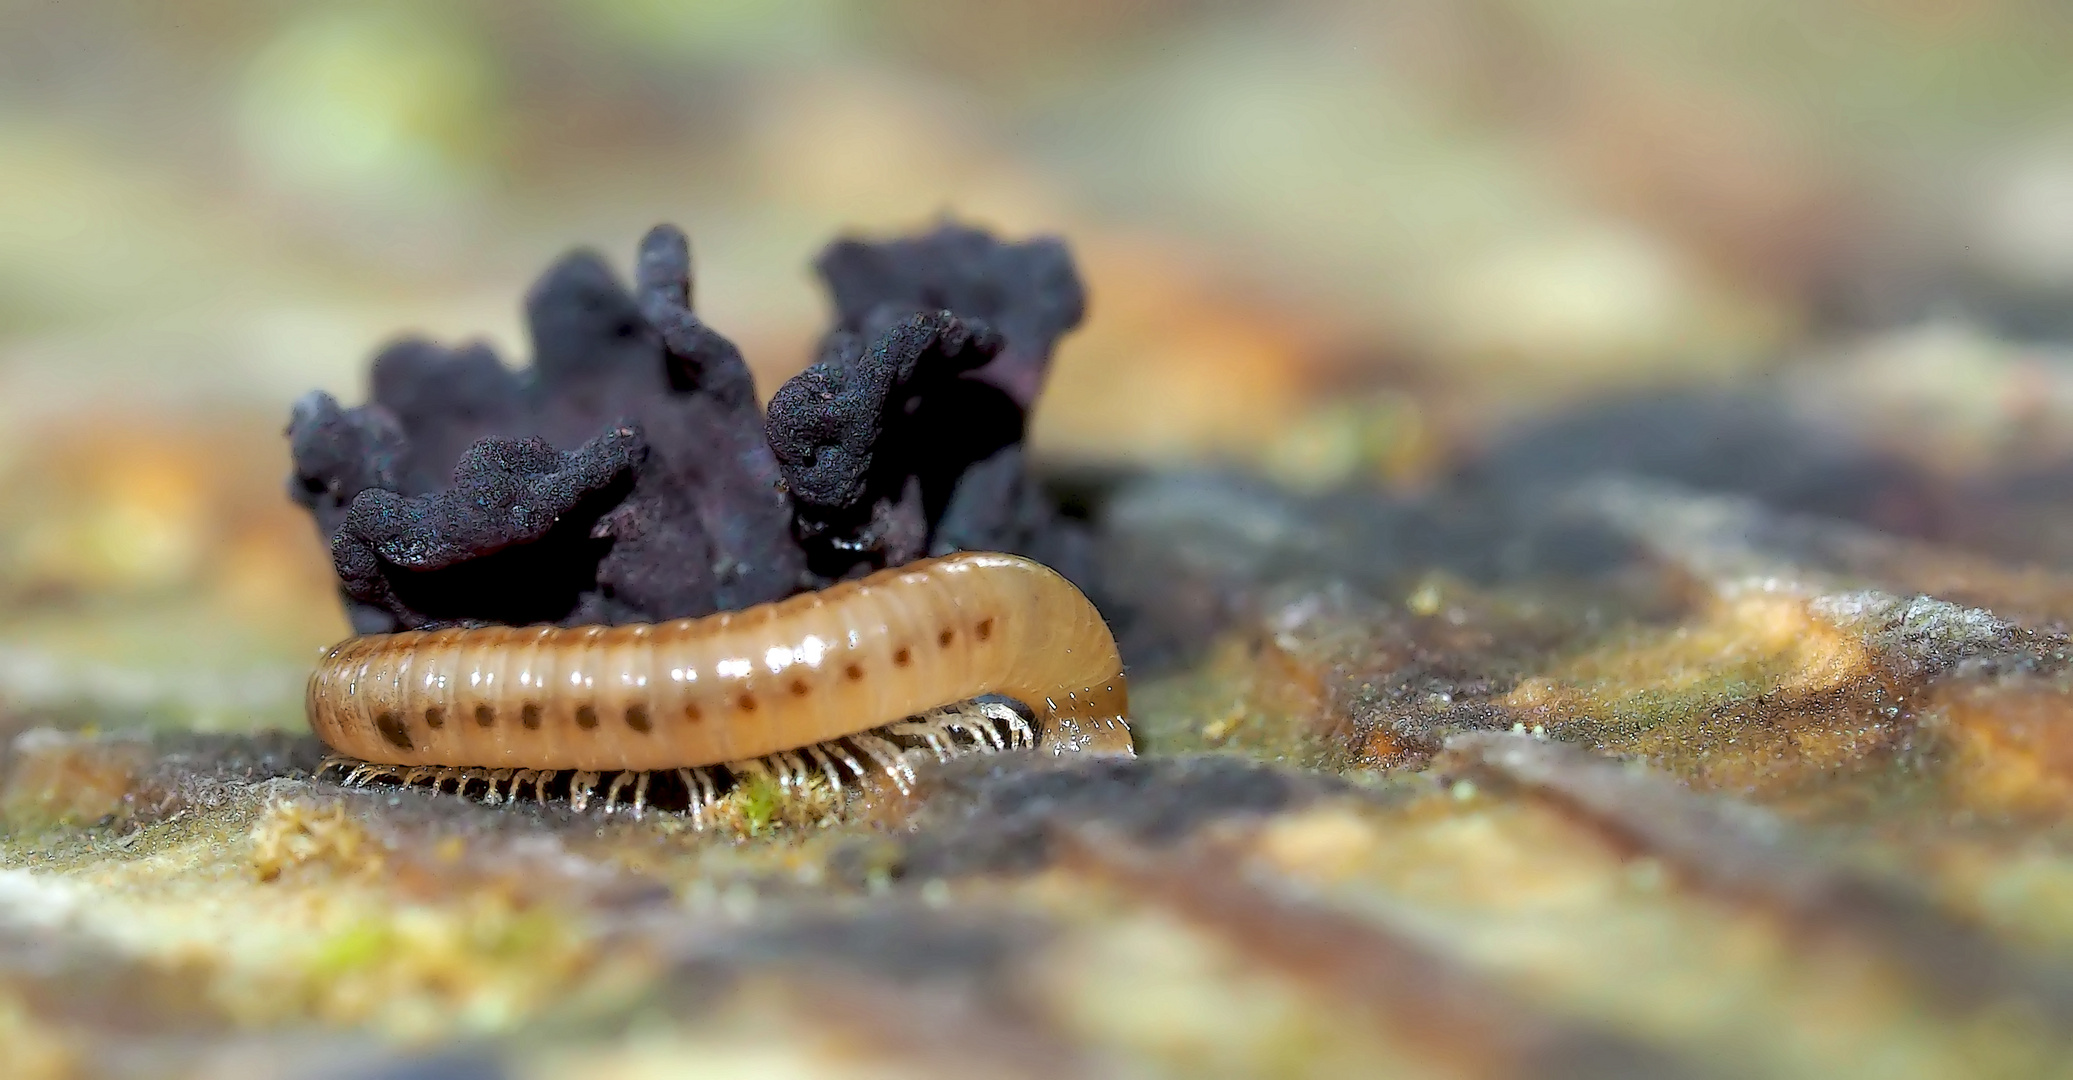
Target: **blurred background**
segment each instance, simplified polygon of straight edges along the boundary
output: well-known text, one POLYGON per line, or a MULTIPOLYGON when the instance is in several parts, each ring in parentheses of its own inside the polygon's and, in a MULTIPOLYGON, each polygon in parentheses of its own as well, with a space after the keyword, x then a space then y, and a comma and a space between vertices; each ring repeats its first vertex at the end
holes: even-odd
POLYGON ((526 359, 517 306, 532 277, 571 246, 595 247, 623 269, 642 230, 672 220, 693 235, 700 313, 743 347, 766 394, 804 362, 828 315, 809 262, 835 234, 912 231, 945 214, 1007 234, 1059 233, 1071 242, 1092 295, 1088 322, 1064 342, 1032 438, 1054 464, 1216 462, 1317 489, 1350 482, 1416 492, 1516 427, 1602 399, 1759 384, 1933 475, 2064 460, 2073 450, 2073 210, 2073 10, 2050 0, 1296 0, 1036 0, 952 5, 913 0, 449 0, 393 4, 200 0, 180 4, 0 1, 0 699, 10 708, 210 727, 295 723, 309 652, 346 632, 315 530, 283 496, 287 405, 311 387, 360 402, 366 359, 394 335, 489 339, 515 365, 526 359))

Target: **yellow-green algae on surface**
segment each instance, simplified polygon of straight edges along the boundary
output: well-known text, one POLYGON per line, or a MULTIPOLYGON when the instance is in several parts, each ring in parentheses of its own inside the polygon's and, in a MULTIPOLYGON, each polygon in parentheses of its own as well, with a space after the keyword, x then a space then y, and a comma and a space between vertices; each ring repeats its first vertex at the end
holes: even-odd
POLYGON ((510 1030, 548 1006, 625 978, 640 964, 601 947, 589 918, 566 904, 532 894, 533 886, 478 879, 461 888, 427 890, 428 875, 461 874, 465 840, 439 839, 398 866, 392 840, 372 837, 335 801, 282 797, 165 822, 130 834, 114 857, 63 859, 63 869, 44 869, 35 852, 10 851, 14 887, 36 897, 34 905, 62 913, 62 929, 150 966, 186 970, 211 1006, 239 1028, 308 1022, 364 1027, 407 1039, 510 1030))
POLYGON ((1252 854, 1273 870, 1323 889, 1332 901, 1446 941, 1473 965, 1549 1004, 1642 1036, 1687 1045, 1697 1057, 1750 1074, 1809 1076, 2031 1075, 2063 1054, 2052 1033, 2017 1010, 1949 1020, 1938 1017, 1873 954, 1817 938, 1762 911, 1695 895, 1660 861, 1632 858, 1544 806, 1441 793, 1387 815, 1358 815, 1339 810, 1285 818, 1247 839, 1252 854))

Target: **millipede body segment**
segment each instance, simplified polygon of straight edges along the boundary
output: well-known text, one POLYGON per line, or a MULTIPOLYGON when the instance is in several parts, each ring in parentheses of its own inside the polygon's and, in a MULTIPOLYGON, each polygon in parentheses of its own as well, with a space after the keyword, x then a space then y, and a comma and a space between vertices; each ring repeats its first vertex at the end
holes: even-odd
POLYGON ((314 732, 338 753, 383 766, 650 772, 741 762, 850 737, 953 702, 993 693, 1021 700, 1037 714, 1036 744, 1053 752, 1129 753, 1127 686, 1113 639, 1097 611, 1070 582, 1037 562, 1006 554, 965 553, 917 562, 747 610, 657 624, 580 627, 490 627, 408 632, 352 638, 328 650, 308 684, 307 711, 314 732))

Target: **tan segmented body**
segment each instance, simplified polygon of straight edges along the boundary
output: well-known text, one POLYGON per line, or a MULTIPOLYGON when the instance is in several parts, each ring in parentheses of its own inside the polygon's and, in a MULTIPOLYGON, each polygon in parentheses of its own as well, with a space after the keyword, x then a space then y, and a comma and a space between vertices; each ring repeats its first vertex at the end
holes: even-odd
POLYGON ((743 611, 650 625, 449 629, 356 637, 329 649, 309 682, 306 707, 313 730, 334 750, 365 761, 397 765, 612 771, 682 768, 744 760, 851 735, 945 704, 988 693, 1012 696, 1035 710, 1049 749, 1128 753, 1127 687, 1113 639, 1098 613, 1073 585, 1043 565, 1010 554, 964 553, 912 564, 743 611))

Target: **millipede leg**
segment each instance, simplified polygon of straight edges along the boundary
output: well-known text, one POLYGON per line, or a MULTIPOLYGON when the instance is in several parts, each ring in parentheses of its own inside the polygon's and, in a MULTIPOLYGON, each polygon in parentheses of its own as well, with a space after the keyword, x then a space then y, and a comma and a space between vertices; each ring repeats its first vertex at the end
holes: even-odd
POLYGON ((822 746, 829 744, 813 744, 805 748, 805 752, 821 770, 826 777, 832 790, 838 798, 846 791, 839 770, 822 746))
POLYGON ((945 710, 934 719, 934 726, 939 733, 949 757, 957 757, 986 747, 979 736, 970 730, 969 723, 961 714, 953 710, 945 710), (970 741, 970 746, 961 742, 958 735, 961 730, 970 741))
POLYGON ((840 763, 848 766, 854 776, 860 779, 866 775, 868 770, 843 744, 840 740, 832 740, 822 745, 826 751, 840 763))
POLYGON ((687 791, 689 808, 693 818, 694 829, 703 831, 705 808, 716 800, 716 792, 712 781, 706 769, 700 768, 678 768, 676 772, 687 791))
POLYGON ((960 750, 953 729, 953 714, 946 710, 938 710, 923 718, 923 737, 940 762, 959 756, 960 750))
POLYGON ((456 789, 456 794, 465 794, 468 784, 475 782, 482 782, 486 787, 490 786, 490 773, 487 769, 479 767, 469 767, 462 770, 456 789))
POLYGON ((604 812, 608 815, 612 813, 621 794, 632 782, 636 774, 631 771, 622 770, 615 775, 606 790, 604 798, 604 812))
POLYGON ((996 722, 994 715, 983 705, 976 705, 959 712, 959 723, 973 738, 975 746, 983 752, 991 753, 1007 749, 1007 743, 996 722))
POLYGON ((745 778, 752 776, 768 778, 772 777, 772 771, 762 758, 755 758, 723 763, 721 767, 725 769, 736 779, 737 789, 745 778))
POLYGON ((1006 726, 1009 745, 1015 748, 1028 748, 1037 745, 1036 734, 1018 711, 1003 703, 989 702, 980 705, 981 713, 1006 726))
POLYGON ((437 770, 427 767, 420 766, 411 768, 404 772, 400 780, 401 787, 409 787, 431 775, 435 774, 437 770))
MULTIPOLYGON (((497 805, 506 799, 500 788, 512 782, 513 769, 495 769, 489 771, 486 778, 488 790, 484 800, 486 805, 497 805)), ((516 793, 515 784, 509 789, 511 799, 515 801, 516 793)))
MULTIPOLYGON (((811 806, 819 800, 821 794, 813 790, 813 781, 817 772, 825 771, 807 763, 812 749, 811 746, 800 749, 784 751, 774 756, 782 765, 792 796, 799 800, 802 807, 811 806)), ((836 819, 835 811, 839 804, 841 789, 838 784, 831 792, 837 797, 837 801, 828 805, 817 823, 823 827, 833 824, 836 819)))
POLYGON ((570 783, 570 806, 578 814, 587 810, 593 791, 601 778, 599 771, 579 770, 574 773, 570 783))
POLYGON ((703 804, 702 793, 694 781, 690 769, 679 768, 674 771, 686 792, 687 812, 692 816, 694 829, 702 830, 702 814, 703 804))
POLYGON ((642 818, 646 803, 651 776, 649 771, 642 771, 637 774, 633 799, 632 810, 633 815, 637 820, 642 818))
POLYGON ((907 738, 921 739, 939 762, 947 760, 951 755, 947 753, 943 745, 941 731, 938 725, 928 719, 902 721, 887 725, 884 730, 892 734, 907 738))
POLYGON ((796 751, 787 750, 775 756, 783 763, 786 785, 802 794, 810 781, 812 774, 803 757, 796 751))
POLYGON ((691 770, 693 775, 697 778, 700 788, 701 805, 716 812, 720 796, 717 784, 709 768, 699 767, 691 770))
POLYGON ((991 724, 970 702, 940 710, 934 718, 955 756, 973 753, 991 753, 995 749, 991 724), (961 731, 964 740, 961 744, 957 736, 961 731))
POLYGON ((981 712, 996 723, 1010 747, 1035 745, 1035 733, 1020 711, 1007 704, 999 702, 990 702, 980 705, 981 712))
POLYGON ((790 798, 792 794, 790 773, 776 754, 771 754, 753 760, 753 769, 759 775, 776 782, 781 798, 790 798))
POLYGON ((345 778, 344 785, 356 787, 364 786, 377 777, 398 775, 398 771, 394 766, 362 762, 345 778))
POLYGON ((325 772, 335 767, 345 775, 364 763, 355 759, 333 754, 326 756, 312 774, 311 779, 316 780, 321 779, 325 772))
POLYGON ((940 721, 947 733, 963 732, 969 744, 955 747, 959 753, 993 753, 999 748, 996 744, 997 733, 989 720, 970 706, 945 711, 940 721))
POLYGON ((903 794, 911 794, 913 784, 917 779, 910 763, 906 761, 898 747, 881 737, 867 733, 859 733, 849 737, 850 742, 880 767, 895 784, 903 794))

